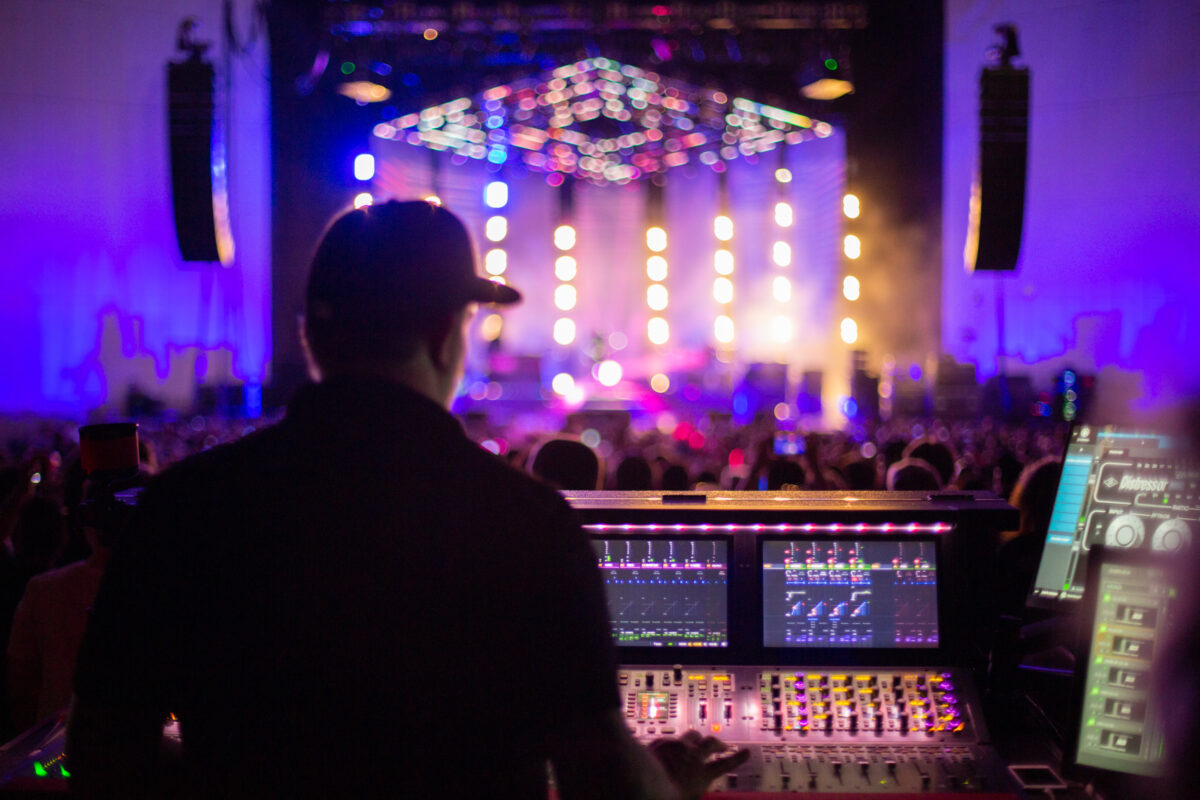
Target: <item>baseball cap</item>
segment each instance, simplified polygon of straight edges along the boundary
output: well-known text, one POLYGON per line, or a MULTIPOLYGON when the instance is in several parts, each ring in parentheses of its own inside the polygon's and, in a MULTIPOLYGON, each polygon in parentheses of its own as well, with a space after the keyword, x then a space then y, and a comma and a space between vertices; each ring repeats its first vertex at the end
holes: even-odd
POLYGON ((311 322, 326 326, 379 326, 457 309, 471 302, 507 305, 520 301, 520 293, 508 286, 477 275, 472 242, 462 221, 451 212, 428 201, 391 201, 350 211, 335 220, 324 234, 312 262, 306 296, 307 314, 311 322))

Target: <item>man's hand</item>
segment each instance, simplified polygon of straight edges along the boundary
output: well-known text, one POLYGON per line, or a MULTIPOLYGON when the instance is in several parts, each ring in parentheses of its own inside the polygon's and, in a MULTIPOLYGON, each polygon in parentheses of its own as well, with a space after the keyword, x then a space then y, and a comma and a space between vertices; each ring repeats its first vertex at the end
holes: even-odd
POLYGON ((689 731, 680 737, 654 740, 647 748, 656 757, 679 790, 682 800, 695 800, 705 793, 712 781, 744 764, 750 758, 750 750, 744 750, 714 758, 718 754, 726 751, 726 745, 715 737, 702 737, 697 731, 689 731))

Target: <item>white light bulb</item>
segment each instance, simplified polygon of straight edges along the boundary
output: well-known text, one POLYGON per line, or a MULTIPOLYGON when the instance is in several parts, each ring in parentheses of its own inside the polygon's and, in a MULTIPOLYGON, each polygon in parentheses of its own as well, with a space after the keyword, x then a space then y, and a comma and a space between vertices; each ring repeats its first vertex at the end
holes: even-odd
POLYGON ((566 345, 570 344, 575 340, 576 334, 576 327, 574 322, 569 318, 561 318, 555 321, 553 332, 553 337, 556 342, 561 345, 566 345))
POLYGON ((858 330, 857 323, 851 318, 847 317, 842 320, 840 327, 841 339, 847 344, 852 344, 856 342, 858 338, 858 330))
POLYGON ((560 225, 555 230, 553 236, 554 245, 558 250, 565 251, 570 250, 576 246, 576 231, 571 225, 560 225))
POLYGON ((776 241, 773 246, 772 251, 772 257, 775 264, 780 267, 786 267, 790 265, 792 260, 792 254, 790 245, 786 242, 782 241, 776 241))
POLYGON ((666 320, 660 317, 652 317, 647 324, 647 334, 648 338, 653 344, 660 345, 665 344, 669 338, 669 326, 666 320))
POLYGON ((647 289, 647 304, 649 308, 655 311, 662 311, 668 306, 668 290, 661 284, 656 283, 650 285, 647 289))
POLYGON ((555 277, 559 280, 564 282, 573 280, 576 276, 577 272, 577 260, 573 257, 568 255, 564 255, 557 258, 555 262, 555 277))
POLYGON ((573 309, 577 302, 577 293, 575 287, 569 284, 562 284, 555 288, 554 299, 555 306, 559 309, 565 311, 573 309))

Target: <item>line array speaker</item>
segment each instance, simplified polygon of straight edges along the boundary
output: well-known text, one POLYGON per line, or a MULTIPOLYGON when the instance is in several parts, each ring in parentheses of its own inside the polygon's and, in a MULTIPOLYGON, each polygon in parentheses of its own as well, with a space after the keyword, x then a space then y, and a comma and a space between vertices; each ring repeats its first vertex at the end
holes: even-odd
POLYGON ((969 228, 964 256, 968 270, 1006 271, 1015 269, 1019 255, 1022 234, 1027 157, 1029 102, 1029 69, 1005 66, 983 68, 980 81, 980 138, 978 172, 972 191, 969 228))
POLYGON ((232 260, 232 237, 229 230, 223 147, 214 148, 214 71, 212 65, 194 57, 179 63, 168 63, 168 131, 170 150, 171 180, 175 227, 181 255, 185 262, 219 262, 227 264, 232 260))

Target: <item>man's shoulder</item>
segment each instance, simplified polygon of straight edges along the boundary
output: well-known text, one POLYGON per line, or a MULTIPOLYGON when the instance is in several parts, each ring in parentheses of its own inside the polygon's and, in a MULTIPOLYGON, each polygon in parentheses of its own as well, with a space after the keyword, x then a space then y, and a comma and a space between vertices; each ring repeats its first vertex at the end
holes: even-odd
POLYGON ((476 485, 462 485, 462 491, 490 499, 501 497, 520 504, 529 514, 539 509, 555 515, 569 513, 570 507, 562 496, 553 488, 534 477, 513 467, 483 448, 464 437, 459 453, 468 466, 468 471, 476 485))
POLYGON ((220 444, 203 451, 189 455, 165 468, 148 482, 147 491, 154 494, 198 485, 209 479, 221 476, 230 476, 237 466, 266 457, 279 449, 286 435, 284 425, 278 424, 251 433, 236 440, 220 444))

